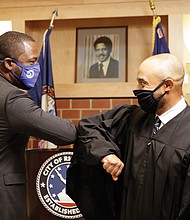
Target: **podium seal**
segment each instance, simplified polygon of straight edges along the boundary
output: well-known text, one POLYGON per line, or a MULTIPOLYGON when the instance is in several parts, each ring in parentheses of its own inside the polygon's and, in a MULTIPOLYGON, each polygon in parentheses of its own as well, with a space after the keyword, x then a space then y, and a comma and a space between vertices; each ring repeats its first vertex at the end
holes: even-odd
POLYGON ((77 207, 75 203, 66 193, 66 171, 70 164, 71 158, 73 154, 73 152, 61 152, 50 157, 42 164, 38 172, 36 180, 36 189, 39 199, 44 207, 52 214, 62 218, 69 219, 76 219, 82 217, 82 215, 77 207))

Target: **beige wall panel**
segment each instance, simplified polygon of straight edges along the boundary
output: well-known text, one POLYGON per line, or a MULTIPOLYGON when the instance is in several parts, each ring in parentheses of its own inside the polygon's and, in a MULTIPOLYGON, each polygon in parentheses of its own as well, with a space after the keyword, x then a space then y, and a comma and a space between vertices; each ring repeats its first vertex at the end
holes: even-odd
MULTIPOLYGON (((133 18, 118 18, 102 19, 66 20, 68 21, 62 20, 55 20, 53 29, 50 37, 51 41, 51 45, 53 65, 54 79, 56 84, 61 83, 75 83, 75 79, 76 43, 76 28, 101 27, 128 26, 128 39, 126 43, 128 47, 127 54, 128 60, 126 60, 128 72, 128 82, 134 82, 136 78, 137 67, 141 62, 145 58, 151 54, 152 44, 152 17, 135 17, 133 18)), ((49 27, 49 21, 33 21, 31 22, 26 22, 26 32, 30 34, 35 38, 37 42, 39 47, 41 47, 44 30, 49 27)), ((162 20, 163 27, 167 30, 167 17, 163 17, 162 20)), ((167 31, 165 32, 167 37, 167 31)))
POLYGON ((136 88, 137 83, 110 83, 112 84, 104 83, 95 83, 88 85, 90 84, 82 84, 78 83, 80 84, 67 84, 61 85, 63 84, 57 84, 56 87, 55 91, 57 99, 58 98, 63 98, 61 97, 68 98, 80 98, 78 97, 86 98, 90 98, 88 97, 94 98, 113 97, 132 97, 134 96, 132 91, 136 88))
POLYGON ((12 22, 12 26, 13 30, 20 31, 21 32, 25 32, 25 21, 24 20, 20 20, 16 19, 18 20, 13 20, 12 22))
MULTIPOLYGON (((126 26, 128 27, 127 48, 127 58, 126 62, 127 68, 127 82, 136 84, 136 77, 137 69, 142 60, 151 55, 152 43, 152 15, 147 17, 140 17, 118 18, 87 19, 57 20, 54 21, 54 27, 50 36, 54 81, 56 92, 56 96, 61 97, 71 96, 74 97, 82 97, 88 85, 78 83, 74 87, 76 76, 76 70, 75 66, 76 60, 76 32, 77 28, 88 28, 105 27, 126 26), (65 88, 69 88, 68 84, 71 86, 67 93, 65 92, 65 88)), ((40 49, 42 45, 42 41, 45 30, 49 27, 50 21, 26 21, 26 32, 33 36, 35 38, 40 49)), ((121 96, 121 91, 124 91, 126 84, 121 83, 122 87, 117 83, 114 85, 118 85, 118 90, 113 89, 113 93, 110 94, 109 87, 112 87, 113 83, 104 84, 102 89, 98 89, 99 93, 92 89, 95 84, 88 84, 91 96, 95 97, 99 94, 100 97, 104 96, 107 97, 107 94, 118 97, 121 96)), ((162 16, 162 24, 167 37, 167 16, 162 16)), ((130 95, 123 92, 123 96, 130 95)), ((90 94, 87 90, 85 94, 90 94)), ((97 88, 96 83, 94 88, 97 88)))
MULTIPOLYGON (((74 83, 75 81, 75 55, 76 33, 76 28, 72 27, 64 26, 64 23, 61 21, 55 21, 54 23, 54 27, 52 30, 50 37, 51 50, 54 81, 55 84, 60 83, 74 83)), ((41 48, 43 39, 43 36, 50 23, 49 21, 34 21, 30 22, 26 22, 26 33, 27 33, 33 36, 36 40, 36 41, 40 51, 41 48)))
MULTIPOLYGON (((59 19, 89 18, 108 17, 143 16, 152 15, 152 11, 150 9, 148 0, 130 1, 108 1, 104 0, 100 1, 82 1, 75 1, 77 2, 69 1, 13 1, 7 1, 1 2, 0 15, 0 20, 11 20, 15 19, 34 20, 43 20, 50 19, 52 12, 56 9, 58 9, 59 19)), ((166 0, 161 0, 156 2, 156 7, 158 15, 166 15, 174 13, 189 13, 190 9, 190 0, 183 0, 179 1, 175 0, 165 1, 166 0)))

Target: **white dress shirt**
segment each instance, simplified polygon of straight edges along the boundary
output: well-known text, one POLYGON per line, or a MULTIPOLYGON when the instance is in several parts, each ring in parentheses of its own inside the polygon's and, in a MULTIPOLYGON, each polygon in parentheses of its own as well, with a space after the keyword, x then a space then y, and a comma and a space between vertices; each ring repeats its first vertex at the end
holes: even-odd
POLYGON ((161 125, 160 125, 159 129, 163 126, 169 121, 179 114, 181 112, 186 108, 187 104, 183 96, 180 101, 170 109, 161 115, 158 116, 161 121, 161 125))
MULTIPOLYGON (((109 64, 110 62, 110 58, 112 57, 110 57, 104 62, 102 62, 103 65, 102 69, 103 69, 104 76, 106 76, 109 64)), ((101 62, 99 62, 99 66, 100 64, 101 62)))

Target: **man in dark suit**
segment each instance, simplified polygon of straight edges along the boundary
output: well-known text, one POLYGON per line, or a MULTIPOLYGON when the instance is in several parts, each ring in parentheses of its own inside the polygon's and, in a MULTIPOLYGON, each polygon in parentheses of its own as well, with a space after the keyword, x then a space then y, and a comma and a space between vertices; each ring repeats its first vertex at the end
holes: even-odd
POLYGON ((94 42, 94 48, 96 55, 98 59, 98 62, 94 64, 90 67, 89 76, 89 78, 118 78, 118 61, 112 58, 110 54, 111 54, 112 50, 112 43, 110 39, 107 37, 103 36, 99 38, 94 42))
POLYGON ((34 136, 52 142, 57 145, 65 145, 73 143, 76 138, 76 130, 75 126, 65 119, 63 119, 44 111, 36 105, 26 91, 34 86, 40 71, 38 60, 38 52, 35 40, 31 37, 23 33, 11 31, 0 36, 0 86, 1 90, 0 101, 0 220, 27 220, 26 201, 26 190, 25 157, 25 148, 29 139, 29 136, 34 136))

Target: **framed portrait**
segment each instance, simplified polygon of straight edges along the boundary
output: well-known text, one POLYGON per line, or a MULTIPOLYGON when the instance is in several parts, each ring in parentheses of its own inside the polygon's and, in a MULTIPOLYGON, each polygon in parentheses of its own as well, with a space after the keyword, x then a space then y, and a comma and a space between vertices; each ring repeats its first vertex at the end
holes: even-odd
POLYGON ((127 78, 127 27, 110 27, 106 28, 105 27, 101 28, 77 28, 76 67, 76 82, 79 83, 108 82, 126 82, 127 78))

